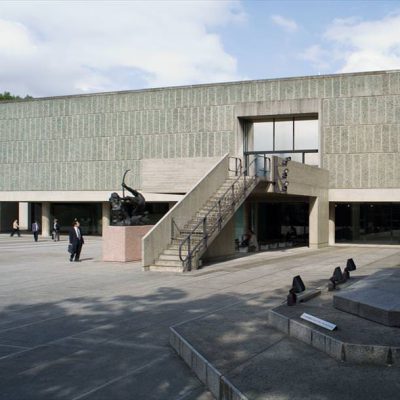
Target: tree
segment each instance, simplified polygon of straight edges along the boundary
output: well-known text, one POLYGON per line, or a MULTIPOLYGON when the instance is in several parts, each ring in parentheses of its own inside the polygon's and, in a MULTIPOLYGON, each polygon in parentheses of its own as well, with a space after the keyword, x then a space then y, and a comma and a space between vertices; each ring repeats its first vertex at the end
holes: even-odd
POLYGON ((32 96, 27 95, 23 98, 22 98, 19 96, 11 95, 10 92, 5 91, 4 93, 0 93, 0 101, 18 100, 28 99, 32 99, 32 96))

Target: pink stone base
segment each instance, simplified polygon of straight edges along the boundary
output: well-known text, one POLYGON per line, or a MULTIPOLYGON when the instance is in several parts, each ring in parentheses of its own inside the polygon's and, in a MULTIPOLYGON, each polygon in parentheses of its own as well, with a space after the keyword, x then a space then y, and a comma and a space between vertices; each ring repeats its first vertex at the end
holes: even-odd
POLYGON ((103 239, 102 243, 103 255, 103 261, 115 261, 120 262, 137 261, 141 260, 142 239, 153 226, 154 225, 142 225, 138 226, 108 226, 103 229, 103 239))

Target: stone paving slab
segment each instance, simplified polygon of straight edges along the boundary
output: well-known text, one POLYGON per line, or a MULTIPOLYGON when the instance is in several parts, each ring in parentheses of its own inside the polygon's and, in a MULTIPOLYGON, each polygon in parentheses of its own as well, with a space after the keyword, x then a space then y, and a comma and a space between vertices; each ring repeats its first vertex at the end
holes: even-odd
MULTIPOLYGON (((331 275, 332 268, 350 257, 366 269, 375 271, 378 260, 381 266, 392 265, 392 259, 398 258, 399 250, 394 248, 376 249, 367 253, 365 249, 331 248, 318 250, 298 249, 269 253, 256 253, 243 258, 210 265, 192 274, 144 273, 138 263, 105 263, 101 261, 101 239, 88 237, 83 248, 81 263, 69 263, 65 239, 58 243, 40 238, 38 243, 34 243, 32 237, 12 238, 0 235, 0 352, 0 400, 63 399, 105 399, 210 400, 212 395, 169 345, 169 327, 203 317, 213 321, 212 315, 223 315, 223 319, 216 318, 216 324, 225 319, 231 328, 226 334, 229 346, 224 348, 224 332, 220 330, 222 348, 234 349, 237 368, 246 363, 246 352, 257 358, 257 339, 251 342, 244 353, 234 346, 249 337, 262 336, 253 324, 251 310, 257 315, 255 322, 262 328, 269 309, 278 305, 287 292, 293 276, 300 274, 306 283, 317 285, 331 275), (236 336, 238 328, 243 329, 243 335, 236 336)), ((221 365, 229 366, 229 357, 224 357, 215 345, 212 350, 223 358, 221 365)), ((208 325, 211 341, 213 327, 208 325)))
MULTIPOLYGON (((380 399, 397 400, 400 388, 399 369, 377 364, 377 360, 380 356, 382 365, 387 361, 387 349, 381 350, 384 345, 394 346, 400 343, 400 337, 398 329, 384 326, 335 309, 332 304, 332 293, 324 289, 319 297, 292 307, 284 305, 275 307, 281 314, 282 330, 275 330, 276 322, 271 326, 270 319, 271 310, 267 310, 259 305, 240 304, 188 322, 179 324, 171 328, 170 344, 187 364, 208 387, 217 399, 233 400, 258 399, 301 399, 330 400, 343 399, 347 400, 360 399, 373 400, 380 399), (337 324, 339 328, 331 334, 330 347, 329 351, 323 347, 327 346, 324 336, 329 332, 299 318, 304 311, 337 324), (347 362, 341 362, 342 349, 339 339, 348 340, 347 353, 347 362), (288 336, 290 318, 294 322, 290 327, 295 333, 296 339, 288 336), (364 344, 364 353, 352 345, 357 342, 364 344), (305 343, 310 343, 313 335, 315 340, 321 342, 313 347, 305 343), (372 353, 370 343, 374 343, 372 358, 368 359, 372 353), (310 329, 304 331, 304 326, 310 329)), ((357 276, 342 287, 357 282, 357 276)), ((388 264, 398 263, 395 257, 388 264)), ((398 358, 400 354, 392 354, 393 359, 398 358)), ((284 300, 282 295, 278 301, 284 300)), ((362 273, 358 272, 360 278, 362 273)))
POLYGON ((333 303, 336 308, 385 325, 390 326, 400 327, 400 268, 396 268, 377 272, 346 289, 334 295, 333 299, 333 303))

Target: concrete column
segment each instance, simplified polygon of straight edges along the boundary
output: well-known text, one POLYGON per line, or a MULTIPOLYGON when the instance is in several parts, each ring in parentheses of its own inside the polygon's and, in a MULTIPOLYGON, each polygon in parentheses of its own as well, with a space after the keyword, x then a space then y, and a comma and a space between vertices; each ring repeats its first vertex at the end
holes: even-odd
POLYGON ((26 230, 30 229, 29 212, 29 203, 27 202, 19 202, 19 207, 18 218, 19 222, 20 230, 26 230))
POLYGON ((50 235, 50 203, 48 202, 43 202, 42 205, 42 219, 41 223, 42 231, 42 237, 49 237, 50 235))
POLYGON ((110 224, 110 206, 109 202, 103 202, 102 205, 102 235, 106 226, 107 228, 110 224))
POLYGON ((309 212, 309 248, 319 248, 323 247, 328 246, 329 229, 329 225, 328 221, 329 217, 329 204, 327 200, 320 197, 310 197, 309 212))
POLYGON ((334 245, 335 243, 335 212, 336 208, 335 207, 335 203, 329 203, 329 245, 334 245))

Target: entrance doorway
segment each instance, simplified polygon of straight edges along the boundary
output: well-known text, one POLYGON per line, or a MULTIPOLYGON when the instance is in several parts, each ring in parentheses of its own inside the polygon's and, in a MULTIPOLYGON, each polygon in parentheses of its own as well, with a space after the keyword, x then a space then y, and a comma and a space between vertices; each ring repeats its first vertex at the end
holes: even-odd
POLYGON ((288 246, 308 246, 309 242, 309 205, 305 202, 258 202, 257 205, 257 234, 259 243, 261 247, 265 245, 284 243, 288 246))

